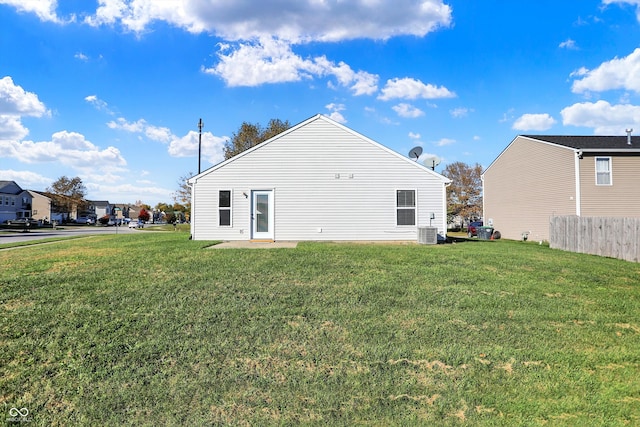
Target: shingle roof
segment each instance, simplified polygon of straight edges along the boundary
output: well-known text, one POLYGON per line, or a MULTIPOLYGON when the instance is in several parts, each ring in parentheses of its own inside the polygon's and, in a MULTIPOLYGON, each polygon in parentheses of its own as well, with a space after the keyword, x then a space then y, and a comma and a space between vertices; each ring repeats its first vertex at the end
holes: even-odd
POLYGON ((627 136, 577 136, 555 135, 521 135, 524 137, 535 139, 576 149, 617 149, 640 149, 640 136, 631 136, 632 144, 628 145, 627 140, 627 136))
POLYGON ((14 181, 7 181, 4 180, 0 181, 0 192, 4 194, 12 194, 16 195, 22 192, 24 190, 14 181))

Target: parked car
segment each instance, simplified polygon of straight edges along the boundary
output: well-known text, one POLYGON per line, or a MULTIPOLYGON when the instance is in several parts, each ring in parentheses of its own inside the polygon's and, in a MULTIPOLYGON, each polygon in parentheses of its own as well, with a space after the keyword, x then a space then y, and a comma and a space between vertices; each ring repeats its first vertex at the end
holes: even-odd
POLYGON ((475 222, 471 222, 468 226, 468 237, 478 236, 477 235, 477 230, 478 228, 483 226, 483 222, 481 221, 473 221, 475 222))
POLYGON ((128 227, 131 228, 143 228, 144 226, 144 222, 139 220, 137 221, 130 221, 128 227))
POLYGON ((75 223, 82 224, 92 225, 95 224, 95 220, 93 218, 89 217, 78 217, 75 221, 75 223))
POLYGON ((29 227, 31 228, 40 226, 39 225, 39 221, 32 218, 20 218, 16 219, 10 220, 5 221, 8 226, 18 228, 24 228, 29 227))

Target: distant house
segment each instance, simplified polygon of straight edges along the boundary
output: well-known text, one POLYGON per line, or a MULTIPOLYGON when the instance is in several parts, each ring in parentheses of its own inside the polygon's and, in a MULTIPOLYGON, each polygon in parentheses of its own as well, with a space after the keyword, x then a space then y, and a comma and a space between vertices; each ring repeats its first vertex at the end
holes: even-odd
POLYGON ((92 207, 93 211, 98 219, 102 218, 106 215, 113 216, 113 206, 107 201, 89 201, 89 205, 92 207))
POLYGON ((23 189, 14 181, 0 181, 0 223, 9 220, 20 218, 27 218, 31 217, 32 211, 32 197, 29 191, 23 189))
POLYGON ((441 240, 446 237, 446 189, 449 179, 418 163, 322 115, 316 115, 268 140, 189 179, 192 190, 191 235, 197 240, 417 240, 417 227, 435 227, 441 240))
POLYGON ((47 222, 51 220, 52 208, 52 202, 51 198, 40 192, 28 190, 31 197, 31 204, 32 206, 31 217, 37 220, 40 220, 44 222, 47 222))
POLYGON ((612 136, 566 136, 522 135, 516 137, 483 173, 484 222, 491 222, 504 238, 520 240, 523 233, 528 233, 532 240, 549 240, 549 217, 557 215, 628 217, 640 217, 640 137, 612 136))

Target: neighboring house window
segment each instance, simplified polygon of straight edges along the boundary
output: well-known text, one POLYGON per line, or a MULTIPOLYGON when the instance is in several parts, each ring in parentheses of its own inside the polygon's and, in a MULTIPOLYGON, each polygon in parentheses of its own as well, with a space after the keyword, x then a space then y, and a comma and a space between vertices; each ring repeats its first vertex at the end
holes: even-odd
POLYGON ((219 193, 219 226, 231 226, 231 190, 220 190, 219 193))
POLYGON ((596 167, 596 185, 612 185, 611 168, 611 157, 595 157, 596 167))
POLYGON ((416 225, 416 203, 415 190, 397 190, 396 194, 397 208, 396 207, 397 215, 397 226, 416 225))

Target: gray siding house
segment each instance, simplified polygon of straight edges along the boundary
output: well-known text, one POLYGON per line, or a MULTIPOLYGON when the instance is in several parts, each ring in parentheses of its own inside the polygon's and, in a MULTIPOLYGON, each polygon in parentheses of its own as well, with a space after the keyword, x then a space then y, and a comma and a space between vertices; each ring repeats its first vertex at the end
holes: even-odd
POLYGON ((32 197, 29 191, 23 189, 14 181, 8 181, 0 180, 0 223, 8 220, 12 220, 20 218, 26 218, 31 217, 32 209, 32 197))
POLYGON ((278 135, 189 179, 192 195, 191 235, 194 240, 357 240, 417 240, 417 227, 435 227, 441 240, 446 237, 446 187, 450 181, 445 177, 322 115, 316 115, 278 135))
POLYGON ((532 240, 549 240, 549 220, 551 216, 562 215, 622 217, 640 217, 640 137, 614 136, 567 136, 521 135, 516 137, 483 173, 483 213, 485 223, 492 223, 504 238, 519 240, 526 231, 532 240))

